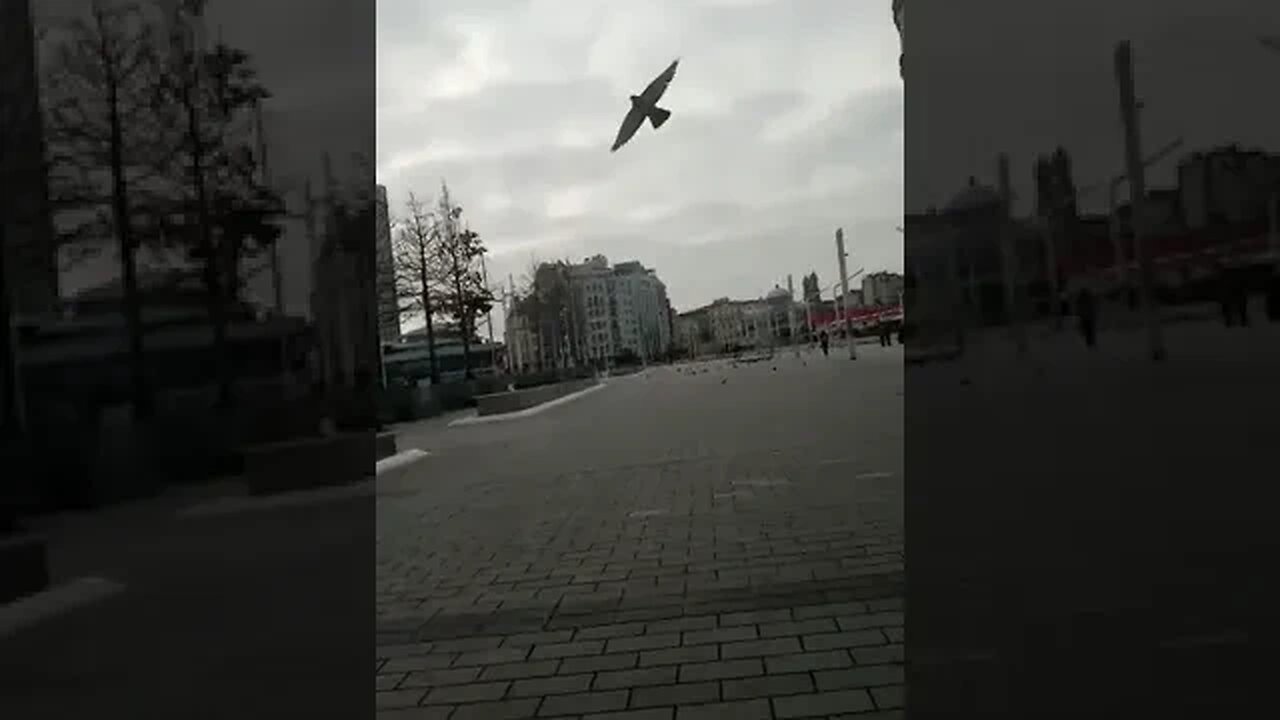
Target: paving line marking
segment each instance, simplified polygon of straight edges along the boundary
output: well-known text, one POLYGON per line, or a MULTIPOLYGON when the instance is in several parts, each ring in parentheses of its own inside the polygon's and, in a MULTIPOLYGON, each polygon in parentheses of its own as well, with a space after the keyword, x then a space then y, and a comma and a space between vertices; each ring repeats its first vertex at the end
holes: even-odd
MULTIPOLYGON (((180 516, 190 517, 211 516, 251 511, 303 506, 336 500, 347 499, 373 494, 376 490, 376 481, 372 478, 349 484, 294 491, 266 496, 255 496, 239 495, 219 498, 183 508, 176 513, 180 516)), ((407 449, 375 463, 375 475, 380 476, 428 457, 431 453, 418 449, 407 449)))
POLYGON ((375 466, 375 474, 379 476, 396 469, 409 465, 430 455, 430 453, 419 449, 414 448, 399 452, 393 455, 378 461, 375 466))
POLYGON ((608 386, 608 382, 601 382, 590 387, 535 406, 514 412, 483 416, 471 416, 460 418, 449 423, 450 427, 480 424, 525 418, 533 416, 555 407, 571 402, 608 386))
POLYGON ((880 479, 893 477, 895 473, 889 472, 870 472, 866 473, 862 473, 855 476, 855 479, 861 480, 872 479, 880 479))
POLYGON ((85 606, 108 599, 123 592, 126 585, 110 579, 98 577, 82 577, 0 606, 0 640, 28 627, 85 606))

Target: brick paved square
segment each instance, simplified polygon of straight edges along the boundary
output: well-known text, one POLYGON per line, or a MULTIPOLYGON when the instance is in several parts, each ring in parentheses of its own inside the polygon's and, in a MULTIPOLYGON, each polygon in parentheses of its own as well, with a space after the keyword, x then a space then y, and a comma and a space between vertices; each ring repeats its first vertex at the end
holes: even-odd
POLYGON ((455 707, 451 719, 512 717, 725 718, 771 718, 774 712, 800 712, 798 697, 820 702, 827 716, 877 711, 867 688, 884 690, 886 704, 901 681, 902 576, 901 451, 884 433, 834 435, 831 426, 860 427, 838 403, 813 404, 801 398, 858 395, 860 412, 875 413, 877 428, 901 426, 901 367, 867 357, 853 373, 847 364, 799 366, 735 377, 727 386, 679 373, 635 385, 626 380, 534 419, 444 429, 403 429, 400 444, 432 450, 431 457, 397 477, 397 487, 416 489, 378 500, 378 604, 386 619, 379 645, 379 708, 426 712, 455 707), (750 376, 753 401, 798 419, 782 427, 743 414, 741 395, 725 394, 750 376), (832 483, 832 477, 883 472, 885 480, 832 483), (415 694, 402 694, 409 679, 422 684, 415 694), (859 691, 871 705, 855 711, 859 691))

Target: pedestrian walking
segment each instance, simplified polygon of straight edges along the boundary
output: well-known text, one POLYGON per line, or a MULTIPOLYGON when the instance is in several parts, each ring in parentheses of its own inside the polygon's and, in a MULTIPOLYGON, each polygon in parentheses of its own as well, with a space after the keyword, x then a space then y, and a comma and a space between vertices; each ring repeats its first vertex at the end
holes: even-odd
POLYGON ((830 342, 828 333, 825 330, 820 333, 820 345, 824 356, 829 356, 829 344, 830 342))
POLYGON ((1272 322, 1276 322, 1280 321, 1280 268, 1273 268, 1268 280, 1266 296, 1266 309, 1268 320, 1272 322))
POLYGON ((1079 325, 1079 329, 1087 347, 1092 348, 1096 346, 1096 330, 1097 310, 1095 298, 1089 288, 1085 287, 1079 291, 1076 306, 1079 325))

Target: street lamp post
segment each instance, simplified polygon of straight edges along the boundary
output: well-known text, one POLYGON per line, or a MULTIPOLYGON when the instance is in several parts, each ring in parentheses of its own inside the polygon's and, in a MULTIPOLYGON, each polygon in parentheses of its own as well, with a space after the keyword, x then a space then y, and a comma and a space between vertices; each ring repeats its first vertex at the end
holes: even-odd
POLYGON ((852 324, 848 307, 849 291, 847 268, 847 254, 845 249, 843 229, 839 228, 836 232, 836 240, 839 272, 840 272, 844 326, 849 348, 849 357, 852 361, 857 359, 856 344, 852 329, 852 324))
POLYGON ((1153 361, 1163 361, 1166 355, 1163 335, 1155 305, 1151 255, 1144 242, 1146 229, 1145 196, 1145 166, 1142 154, 1137 102, 1135 94, 1131 44, 1127 40, 1115 45, 1114 64, 1119 92, 1120 110, 1124 131, 1124 141, 1131 197, 1131 222, 1134 240, 1134 254, 1137 260, 1140 274, 1142 303, 1147 324, 1150 355, 1153 361))

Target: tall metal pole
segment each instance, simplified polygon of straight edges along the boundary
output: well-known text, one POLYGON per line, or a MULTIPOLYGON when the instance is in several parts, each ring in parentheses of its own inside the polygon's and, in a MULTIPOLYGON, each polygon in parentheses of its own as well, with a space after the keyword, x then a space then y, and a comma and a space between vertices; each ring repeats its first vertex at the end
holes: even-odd
POLYGON ((1114 55, 1115 71, 1118 85, 1121 117, 1124 129, 1126 160, 1131 196, 1131 222, 1134 240, 1134 255, 1138 262, 1142 303, 1148 332, 1149 349, 1151 360, 1158 362, 1166 358, 1166 352, 1153 292, 1153 268, 1150 253, 1144 242, 1146 233, 1145 190, 1145 165, 1143 161, 1137 104, 1135 95, 1131 45, 1127 40, 1116 44, 1114 55))
POLYGON ((787 308, 788 314, 789 343, 796 349, 796 355, 799 356, 799 350, 797 342, 797 336, 795 318, 795 310, 794 287, 792 275, 788 274, 787 280, 788 284, 788 304, 787 308))
MULTIPOLYGON (((491 302, 486 317, 488 337, 491 346, 494 342, 492 304, 491 302)), ((487 292, 490 288, 487 277, 487 263, 485 258, 485 254, 481 253, 482 281, 487 292)))
POLYGON ((841 305, 843 309, 844 326, 848 342, 849 354, 850 359, 857 360, 856 344, 851 321, 848 304, 849 294, 849 289, 847 269, 847 254, 845 250, 843 228, 838 228, 836 232, 836 241, 838 260, 838 268, 840 273, 842 298, 841 305))
MULTIPOLYGON (((999 154, 998 159, 998 189, 1001 205, 998 221, 1002 263, 1002 270, 1006 307, 1016 348, 1019 354, 1025 354, 1028 349, 1018 286, 1020 273, 1011 215, 1012 195, 1009 159, 1006 154, 999 154)), ((1057 298, 1053 297, 1053 302, 1057 303, 1057 298)))
POLYGON ((1280 265, 1280 190, 1272 190, 1269 196, 1268 209, 1268 244, 1273 265, 1280 265))

